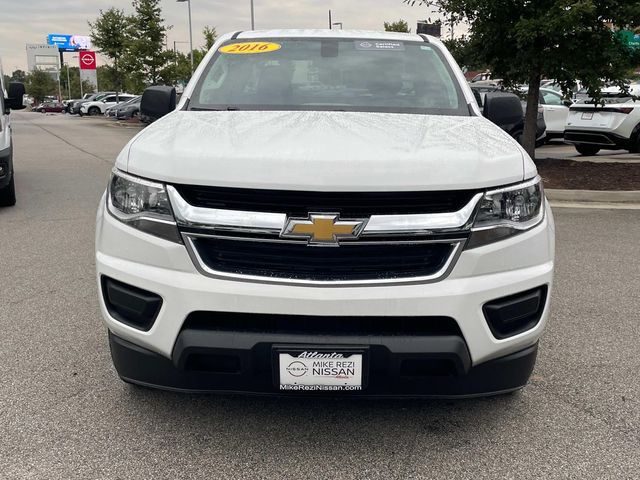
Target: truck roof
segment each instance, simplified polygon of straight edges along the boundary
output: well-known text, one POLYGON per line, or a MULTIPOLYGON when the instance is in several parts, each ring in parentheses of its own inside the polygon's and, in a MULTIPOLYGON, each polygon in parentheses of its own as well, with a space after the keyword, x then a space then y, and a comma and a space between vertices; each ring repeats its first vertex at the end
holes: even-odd
MULTIPOLYGON (((327 38, 348 39, 352 38, 397 41, 425 41, 422 36, 415 34, 394 32, 359 30, 323 29, 274 29, 272 30, 264 30, 242 31, 236 38, 241 39, 264 38, 280 38, 284 37, 301 38, 327 38)), ((433 37, 426 37, 431 41, 438 41, 433 37)))

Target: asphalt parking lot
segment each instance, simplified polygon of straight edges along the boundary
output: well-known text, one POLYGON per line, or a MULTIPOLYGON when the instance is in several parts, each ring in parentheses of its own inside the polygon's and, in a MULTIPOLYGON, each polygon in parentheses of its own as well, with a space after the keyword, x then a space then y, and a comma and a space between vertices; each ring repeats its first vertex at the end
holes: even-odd
POLYGON ((139 128, 98 119, 18 112, 13 114, 18 205, 0 211, 0 453, 0 478, 84 479, 243 478, 517 479, 552 478, 640 479, 640 211, 555 208, 557 231, 557 272, 551 317, 529 387, 514 395, 465 401, 318 400, 175 394, 130 387, 119 381, 111 365, 105 329, 99 315, 93 260, 94 216, 117 153, 139 128))

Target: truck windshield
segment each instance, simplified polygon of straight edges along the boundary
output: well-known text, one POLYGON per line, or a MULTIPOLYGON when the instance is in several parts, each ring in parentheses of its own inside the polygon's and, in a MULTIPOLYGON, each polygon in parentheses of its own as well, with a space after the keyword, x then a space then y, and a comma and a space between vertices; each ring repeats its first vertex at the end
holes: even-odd
POLYGON ((438 48, 425 42, 411 42, 352 39, 321 39, 317 38, 283 39, 234 40, 227 42, 219 48, 203 72, 190 99, 189 110, 308 110, 359 111, 448 115, 471 115, 457 80, 438 48))

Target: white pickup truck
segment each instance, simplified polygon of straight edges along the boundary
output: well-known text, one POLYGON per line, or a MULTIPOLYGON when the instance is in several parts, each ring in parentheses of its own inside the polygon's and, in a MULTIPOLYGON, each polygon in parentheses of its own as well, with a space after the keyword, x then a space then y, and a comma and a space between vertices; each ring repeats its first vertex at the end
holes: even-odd
POLYGON ((340 30, 277 30, 241 32, 221 36, 206 56, 176 106, 176 91, 168 87, 153 87, 144 92, 140 114, 159 119, 137 135, 119 154, 97 216, 96 261, 101 310, 108 329, 112 357, 118 374, 125 382, 180 391, 227 391, 291 395, 472 396, 514 391, 525 386, 534 366, 540 336, 548 317, 554 265, 554 222, 534 163, 514 139, 493 123, 522 122, 522 105, 514 94, 489 93, 481 112, 458 66, 440 41, 424 35, 340 30))
POLYGON ((12 206, 16 204, 15 177, 13 163, 13 147, 11 135, 10 116, 10 110, 17 110, 25 108, 23 102, 23 97, 25 93, 24 85, 20 83, 11 83, 8 85, 4 85, 4 77, 1 62, 0 64, 0 207, 12 206))

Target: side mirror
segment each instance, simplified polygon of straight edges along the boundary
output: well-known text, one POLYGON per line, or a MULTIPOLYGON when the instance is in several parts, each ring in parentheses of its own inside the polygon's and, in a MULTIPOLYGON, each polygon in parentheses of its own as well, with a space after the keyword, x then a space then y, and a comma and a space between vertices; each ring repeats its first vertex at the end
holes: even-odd
POLYGON ((516 125, 523 121, 524 113, 520 98, 515 94, 499 92, 491 92, 486 94, 484 101, 483 115, 492 122, 507 131, 510 131, 516 125))
POLYGON ((155 86, 147 88, 143 93, 140 108, 140 115, 148 117, 152 120, 156 120, 175 110, 176 104, 176 91, 174 87, 160 86, 155 86))
POLYGON ((9 84, 8 91, 8 97, 5 102, 6 108, 13 110, 20 110, 26 108, 23 102, 23 98, 26 92, 24 84, 15 82, 9 84))
POLYGON ((566 100, 563 100, 563 104, 568 107, 569 107, 573 105, 573 101, 568 99, 564 99, 566 100))

